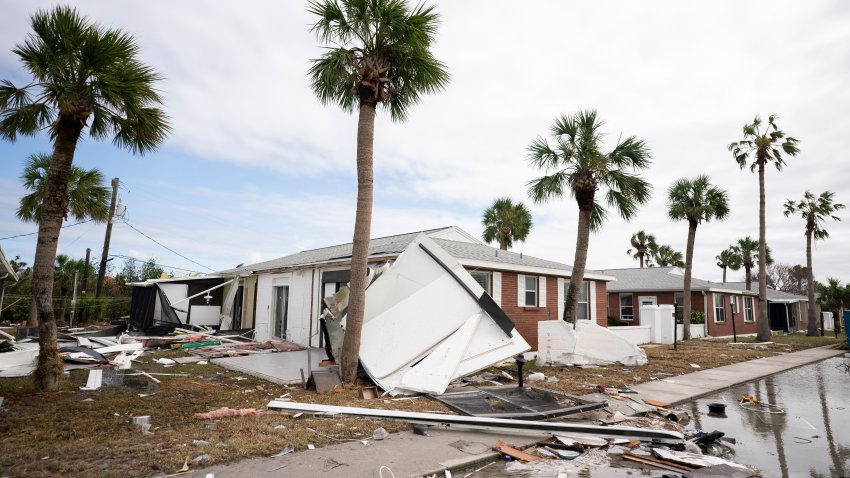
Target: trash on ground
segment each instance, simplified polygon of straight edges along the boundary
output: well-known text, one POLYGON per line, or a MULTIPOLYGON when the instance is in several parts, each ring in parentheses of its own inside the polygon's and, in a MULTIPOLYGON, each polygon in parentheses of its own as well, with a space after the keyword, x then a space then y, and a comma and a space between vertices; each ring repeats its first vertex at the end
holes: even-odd
POLYGON ((283 448, 281 452, 278 453, 270 456, 273 458, 283 456, 288 454, 294 452, 294 446, 290 444, 288 444, 283 448))
POLYGON ((211 419, 229 417, 256 416, 259 414, 256 409, 252 408, 240 409, 231 409, 227 407, 223 407, 206 413, 194 413, 195 418, 207 420, 211 419))
POLYGON ((431 396, 457 412, 472 416, 487 417, 520 418, 530 420, 540 420, 554 418, 601 408, 606 405, 602 402, 593 402, 576 396, 564 394, 534 387, 499 386, 497 387, 485 387, 431 396))

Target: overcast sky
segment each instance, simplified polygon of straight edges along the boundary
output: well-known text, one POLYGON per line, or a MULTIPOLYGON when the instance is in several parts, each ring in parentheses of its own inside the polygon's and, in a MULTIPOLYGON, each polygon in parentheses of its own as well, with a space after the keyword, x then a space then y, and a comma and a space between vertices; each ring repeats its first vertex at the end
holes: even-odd
MULTIPOLYGON (((555 116, 594 107, 607 122, 606 130, 612 142, 622 133, 647 140, 655 161, 644 174, 654 186, 653 199, 627 224, 614 215, 591 240, 588 268, 601 269, 637 266, 626 254, 630 235, 641 228, 684 252, 688 225, 666 219, 666 190, 675 179, 705 174, 730 193, 731 215, 725 222, 701 224, 696 239, 694 276, 719 281, 715 255, 741 236, 758 236, 758 176, 738 169, 726 145, 741 138, 741 127, 756 115, 778 114, 781 129, 801 140, 801 154, 781 172, 767 170, 767 238, 777 262, 806 264, 802 218, 784 218, 781 206, 787 198, 800 198, 805 190, 834 190, 838 201, 850 204, 850 116, 850 3, 845 1, 501 2, 497 1, 431 2, 442 16, 434 54, 447 64, 453 79, 444 93, 424 98, 405 123, 392 123, 385 114, 376 124, 373 238, 454 224, 479 237, 481 212, 501 194, 529 203, 536 223, 527 242, 515 244, 514 251, 572 264, 578 211, 572 198, 535 206, 527 200, 525 182, 539 175, 526 161, 526 146, 537 136, 546 133, 555 116)), ((308 28, 314 20, 297 1, 238 2, 80 1, 79 10, 94 21, 131 32, 140 44, 143 60, 168 77, 160 85, 175 129, 158 152, 138 158, 107 143, 81 142, 74 163, 121 178, 120 196, 130 224, 195 262, 178 257, 119 222, 113 231, 111 252, 193 270, 221 269, 351 240, 356 193, 355 162, 356 117, 320 104, 310 90, 306 74, 310 60, 323 52, 308 28)), ((19 222, 13 214, 22 191, 18 180, 27 154, 51 151, 49 139, 43 136, 0 144, 0 237, 33 232, 36 226, 19 222)), ((26 37, 31 12, 51 2, 7 1, 0 22, 0 77, 20 84, 28 80, 10 49, 26 37)), ((817 244, 814 253, 815 275, 850 280, 850 220, 826 225, 832 237, 817 244)), ((99 257, 105 226, 88 223, 62 230, 59 252, 82 257, 87 246, 99 257)), ((36 236, 0 240, 6 255, 32 262, 36 236)))

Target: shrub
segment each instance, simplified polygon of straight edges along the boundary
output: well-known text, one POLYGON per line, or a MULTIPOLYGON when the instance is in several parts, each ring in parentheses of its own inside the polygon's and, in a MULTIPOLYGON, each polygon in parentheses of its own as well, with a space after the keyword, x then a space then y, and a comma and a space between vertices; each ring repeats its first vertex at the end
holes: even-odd
POLYGON ((705 317, 704 313, 696 311, 692 311, 691 314, 691 324, 701 324, 705 323, 705 317))

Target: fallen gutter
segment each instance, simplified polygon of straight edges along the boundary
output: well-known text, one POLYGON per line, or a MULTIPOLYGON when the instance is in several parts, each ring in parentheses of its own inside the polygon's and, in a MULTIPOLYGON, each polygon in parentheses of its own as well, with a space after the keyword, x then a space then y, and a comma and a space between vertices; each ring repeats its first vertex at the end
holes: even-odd
POLYGON ((303 403, 272 400, 266 407, 287 411, 334 415, 343 415, 377 419, 394 419, 418 424, 441 425, 458 428, 519 432, 535 432, 539 433, 632 439, 659 444, 680 444, 685 439, 681 433, 666 430, 611 426, 600 426, 561 422, 547 422, 466 416, 446 415, 441 414, 399 411, 303 403))

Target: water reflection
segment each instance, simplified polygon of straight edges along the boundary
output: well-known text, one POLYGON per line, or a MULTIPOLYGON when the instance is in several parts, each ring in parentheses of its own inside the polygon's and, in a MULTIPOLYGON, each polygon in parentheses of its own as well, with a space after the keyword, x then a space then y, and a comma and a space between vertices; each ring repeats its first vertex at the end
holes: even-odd
POLYGON ((846 470, 850 469, 850 427, 844 426, 833 427, 833 423, 841 424, 850 423, 850 404, 844 404, 850 393, 850 376, 837 368, 845 360, 836 358, 799 368, 754 382, 734 387, 718 394, 691 402, 700 412, 698 419, 702 429, 709 431, 717 429, 737 439, 736 461, 754 466, 762 470, 764 476, 801 477, 834 477, 846 476, 846 470), (762 413, 741 408, 737 402, 742 395, 752 395, 762 401, 778 405, 786 410, 784 414, 762 413), (707 415, 707 403, 723 402, 727 404, 727 419, 707 415))

